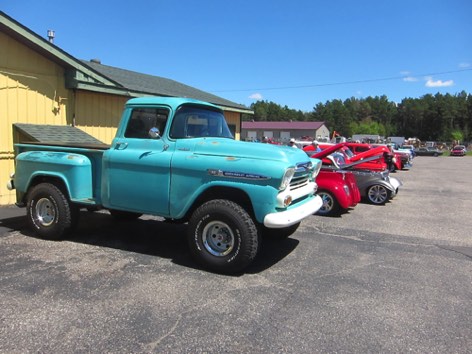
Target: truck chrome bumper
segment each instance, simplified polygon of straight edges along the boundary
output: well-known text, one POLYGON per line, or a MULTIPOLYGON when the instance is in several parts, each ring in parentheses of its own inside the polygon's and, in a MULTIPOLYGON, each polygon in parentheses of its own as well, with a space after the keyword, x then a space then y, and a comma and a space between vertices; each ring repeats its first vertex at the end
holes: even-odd
POLYGON ((312 200, 297 207, 286 211, 267 214, 264 219, 264 226, 271 228, 282 228, 290 226, 297 223, 308 216, 316 213, 321 207, 323 203, 320 196, 316 195, 312 200))

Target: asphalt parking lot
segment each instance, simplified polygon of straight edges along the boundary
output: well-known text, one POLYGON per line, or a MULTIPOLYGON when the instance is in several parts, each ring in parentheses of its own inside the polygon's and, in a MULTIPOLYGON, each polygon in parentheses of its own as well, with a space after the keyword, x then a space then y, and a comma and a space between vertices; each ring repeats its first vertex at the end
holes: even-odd
POLYGON ((290 239, 280 242, 265 242, 258 258, 245 274, 238 276, 225 276, 202 271, 190 260, 184 236, 186 226, 166 224, 150 217, 127 223, 116 223, 108 214, 83 212, 79 229, 67 240, 56 242, 37 239, 24 226, 24 211, 12 207, 0 208, 0 353, 70 353, 74 352, 149 353, 472 353, 472 158, 445 157, 417 157, 411 170, 392 174, 403 182, 398 195, 384 206, 361 204, 347 213, 335 218, 315 216, 308 218, 290 239))

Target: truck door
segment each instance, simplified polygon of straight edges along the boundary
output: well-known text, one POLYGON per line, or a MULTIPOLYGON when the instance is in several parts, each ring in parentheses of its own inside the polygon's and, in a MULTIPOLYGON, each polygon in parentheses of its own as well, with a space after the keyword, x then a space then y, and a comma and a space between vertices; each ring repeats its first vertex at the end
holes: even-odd
POLYGON ((110 149, 104 156, 103 203, 108 208, 152 214, 169 215, 170 167, 172 152, 168 145, 160 136, 164 131, 169 113, 168 109, 162 108, 132 108, 127 125, 122 137, 115 138, 110 149))

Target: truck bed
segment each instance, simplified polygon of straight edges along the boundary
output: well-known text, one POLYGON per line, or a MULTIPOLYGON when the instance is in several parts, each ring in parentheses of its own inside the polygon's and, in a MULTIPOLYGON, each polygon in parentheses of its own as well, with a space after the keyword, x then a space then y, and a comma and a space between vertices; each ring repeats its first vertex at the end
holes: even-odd
POLYGON ((13 124, 16 142, 15 147, 15 155, 25 152, 32 151, 54 152, 84 155, 90 160, 91 166, 93 196, 90 200, 84 201, 90 204, 100 203, 100 191, 102 175, 102 161, 103 153, 110 148, 110 145, 104 143, 87 133, 76 127, 60 125, 45 125, 17 123, 13 124))

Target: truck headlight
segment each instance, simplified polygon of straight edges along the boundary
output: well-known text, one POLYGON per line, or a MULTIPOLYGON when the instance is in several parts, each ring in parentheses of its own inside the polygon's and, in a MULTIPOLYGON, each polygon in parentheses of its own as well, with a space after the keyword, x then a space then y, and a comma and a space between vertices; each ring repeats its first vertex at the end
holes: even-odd
POLYGON ((285 172, 284 176, 283 176, 279 190, 283 190, 287 188, 287 187, 290 183, 292 178, 293 178, 295 172, 294 168, 288 168, 285 172))
POLYGON ((322 165, 321 160, 314 160, 312 159, 313 168, 312 171, 312 177, 314 181, 315 179, 319 173, 322 165))

